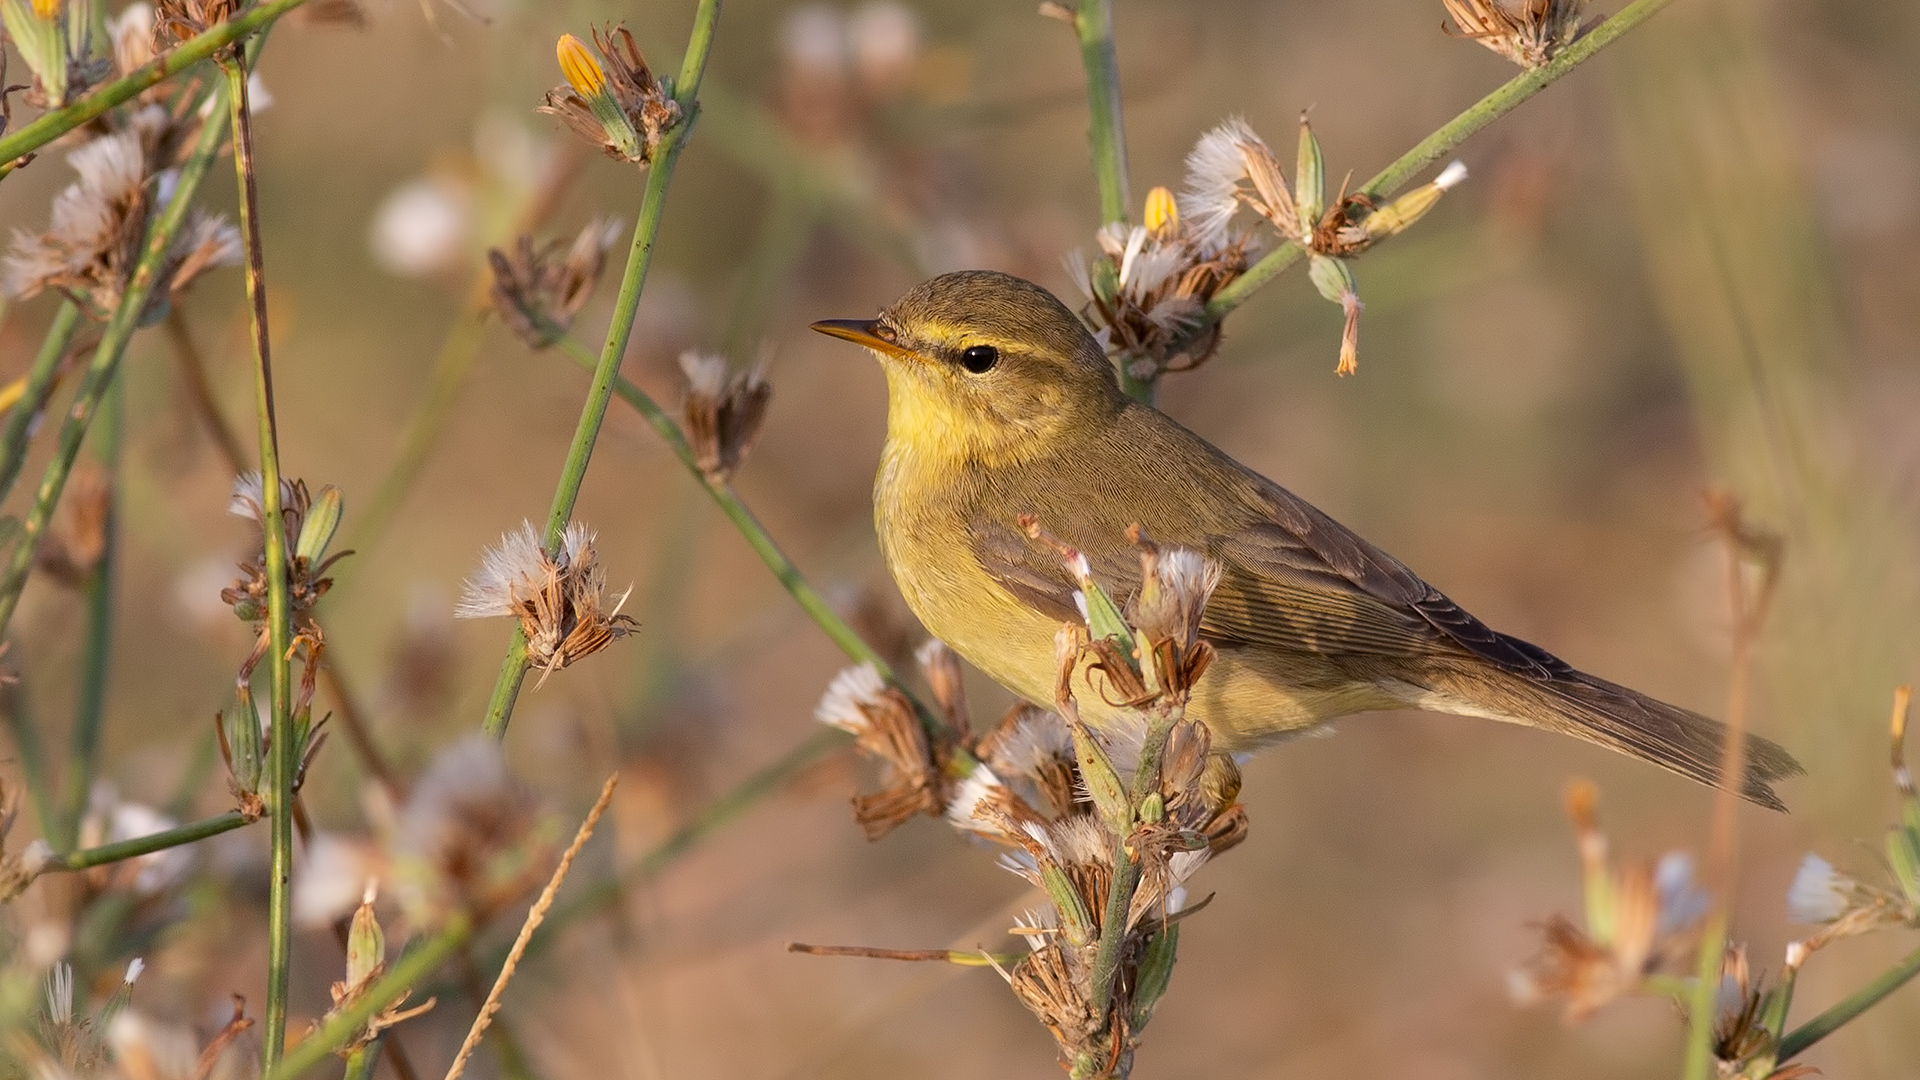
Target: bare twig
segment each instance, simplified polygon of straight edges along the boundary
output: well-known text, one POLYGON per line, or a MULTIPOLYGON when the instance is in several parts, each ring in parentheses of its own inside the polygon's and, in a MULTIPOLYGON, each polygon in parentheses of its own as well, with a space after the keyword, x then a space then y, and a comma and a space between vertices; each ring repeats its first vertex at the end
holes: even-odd
POLYGON ((483 1004, 444 1079, 457 1080, 490 1024, 503 995, 532 936, 542 922, 575 858, 590 836, 611 799, 618 780, 617 772, 606 780, 599 796, 580 827, 572 843, 563 854, 551 878, 530 910, 491 990, 483 1004))

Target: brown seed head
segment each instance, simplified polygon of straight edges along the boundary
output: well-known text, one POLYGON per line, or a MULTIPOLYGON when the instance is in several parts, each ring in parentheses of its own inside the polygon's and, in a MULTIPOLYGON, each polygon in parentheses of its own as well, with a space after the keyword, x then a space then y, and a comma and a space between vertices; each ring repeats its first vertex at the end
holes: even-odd
POLYGON ((727 483, 759 436, 772 389, 759 368, 736 372, 718 355, 687 351, 679 360, 689 384, 683 406, 684 428, 702 472, 714 483, 727 483))
POLYGON ((494 310, 528 346, 539 351, 561 340, 594 290, 605 269, 606 256, 625 230, 622 222, 612 218, 597 218, 584 227, 564 253, 558 243, 536 248, 532 236, 524 234, 518 238, 510 255, 496 248, 487 253, 493 276, 491 294, 494 310))

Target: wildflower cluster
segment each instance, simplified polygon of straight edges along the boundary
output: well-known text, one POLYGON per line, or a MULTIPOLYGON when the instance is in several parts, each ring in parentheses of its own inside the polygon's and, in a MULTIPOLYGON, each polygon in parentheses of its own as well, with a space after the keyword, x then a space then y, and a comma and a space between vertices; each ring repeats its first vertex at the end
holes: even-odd
POLYGON ((680 363, 689 383, 682 410, 685 432, 702 473, 715 483, 727 483, 757 439, 773 392, 761 368, 733 371, 724 357, 690 350, 680 356, 680 363))
MULTIPOLYGON (((1815 934, 1787 945, 1779 976, 1770 984, 1750 971, 1745 946, 1729 942, 1718 966, 1720 971, 1709 1041, 1716 1076, 1746 1080, 1792 1080, 1817 1071, 1789 1060, 1813 1041, 1853 1017, 1906 980, 1883 978, 1855 996, 1871 995, 1836 1019, 1827 1014, 1791 1034, 1785 1028, 1799 971, 1818 949, 1842 938, 1891 927, 1920 927, 1920 798, 1905 764, 1903 748, 1909 693, 1904 687, 1896 693, 1891 729, 1893 771, 1901 802, 1901 820, 1890 828, 1885 847, 1892 887, 1870 884, 1841 873, 1819 855, 1806 856, 1788 892, 1786 908, 1791 921, 1822 926, 1815 934)), ((1517 999, 1564 998, 1568 1021, 1579 1021, 1618 997, 1640 994, 1674 997, 1684 1006, 1693 995, 1694 979, 1679 976, 1696 965, 1686 957, 1700 948, 1694 928, 1707 909, 1706 898, 1692 888, 1690 859, 1679 853, 1669 854, 1655 867, 1632 863, 1616 868, 1607 862, 1606 840, 1593 819, 1594 791, 1582 782, 1570 788, 1567 805, 1579 835, 1587 911, 1584 928, 1558 915, 1546 922, 1543 951, 1511 977, 1511 986, 1517 999)))
MULTIPOLYGON (((329 484, 315 498, 302 480, 283 477, 280 482, 281 528, 288 557, 286 588, 290 623, 302 656, 302 676, 291 704, 297 769, 292 784, 297 792, 312 759, 326 739, 310 717, 325 640, 312 611, 333 584, 327 572, 351 551, 327 553, 344 513, 343 495, 329 484)), ((237 672, 234 707, 219 718, 218 730, 233 792, 242 811, 254 817, 265 811, 259 793, 270 751, 270 734, 264 732, 251 695, 252 672, 270 647, 263 478, 257 472, 236 477, 228 509, 231 514, 253 521, 259 530, 257 543, 239 567, 241 576, 219 594, 239 618, 255 627, 255 645, 237 672)))
POLYGON ((532 523, 523 523, 519 529, 505 534, 499 545, 484 552, 481 566, 466 582, 464 594, 454 614, 460 618, 517 617, 526 638, 530 664, 547 676, 627 635, 635 622, 619 613, 632 589, 618 595, 610 611, 605 609, 605 570, 597 561, 593 532, 581 522, 568 525, 555 552, 549 555, 532 523))
MULTIPOLYGON (((1093 579, 1085 557, 1061 547, 1081 586, 1086 621, 1063 626, 1055 644, 1061 669, 1054 710, 1020 705, 978 739, 969 735, 956 658, 934 642, 917 654, 942 713, 937 722, 922 722, 906 694, 885 685, 871 667, 851 668, 834 680, 816 715, 855 734, 862 749, 886 763, 891 780, 881 793, 856 799, 856 815, 874 837, 916 813, 942 813, 955 827, 1004 847, 1000 864, 1039 889, 1045 899, 1010 930, 1028 945, 1025 955, 990 957, 1024 1005, 1047 1026, 1075 1077, 1124 1076, 1130 1070, 1134 1047, 1170 980, 1181 919, 1199 908, 1187 900, 1185 883, 1210 856, 1238 843, 1247 833, 1238 770, 1230 756, 1213 751, 1207 726, 1184 716, 1188 695, 1212 658, 1212 647, 1198 636, 1199 616, 1218 578, 1218 568, 1193 550, 1160 548, 1136 532, 1142 565, 1140 588, 1124 609, 1093 579), (1076 699, 1091 688, 1109 708, 1096 725, 1084 721, 1076 699)), ((935 957, 966 963, 978 958, 941 953, 935 957)))
POLYGON ((1208 359, 1219 343, 1219 324, 1206 321, 1203 308, 1213 295, 1246 271, 1255 241, 1251 234, 1196 230, 1181 212, 1170 190, 1156 186, 1146 198, 1143 224, 1110 223, 1096 234, 1101 253, 1091 262, 1078 250, 1069 255, 1065 266, 1087 302, 1082 314, 1105 349, 1135 379, 1152 380, 1169 371, 1189 370, 1208 359))
MULTIPOLYGON (((54 198, 49 228, 36 234, 17 229, 0 271, 0 289, 21 300, 49 289, 60 290, 102 321, 115 310, 146 245, 148 227, 173 198, 175 175, 171 168, 189 130, 188 122, 161 104, 149 104, 126 116, 123 126, 81 144, 67 158, 80 178, 54 198)), ((163 258, 141 321, 146 324, 164 316, 171 299, 207 270, 240 263, 239 235, 221 216, 192 209, 163 258)))
POLYGON ((1556 914, 1543 925, 1544 947, 1526 966, 1511 973, 1510 988, 1517 1001, 1563 998, 1568 1021, 1580 1021, 1618 997, 1645 992, 1653 975, 1678 972, 1691 954, 1697 925, 1707 909, 1707 898, 1693 887, 1691 856, 1670 852, 1655 865, 1636 860, 1616 866, 1609 861, 1607 840, 1596 820, 1597 791, 1584 780, 1569 786, 1565 803, 1576 830, 1585 896, 1585 926, 1556 914))
POLYGON ((1294 180, 1288 185, 1280 161, 1244 121, 1232 118, 1201 138, 1187 158, 1187 184, 1182 196, 1183 209, 1201 243, 1223 244, 1233 235, 1232 222, 1243 206, 1265 220, 1283 238, 1309 253, 1309 277, 1323 297, 1342 306, 1345 318, 1337 373, 1347 375, 1357 371, 1358 316, 1362 307, 1349 261, 1379 241, 1408 229, 1431 209, 1442 194, 1465 178, 1466 169, 1457 162, 1448 166, 1433 181, 1383 205, 1367 194, 1342 192, 1330 201, 1326 198, 1324 160, 1317 140, 1304 114, 1301 119, 1294 180))
POLYGON ((1454 24, 1449 33, 1474 40, 1526 69, 1538 68, 1551 60, 1580 34, 1586 0, 1442 0, 1454 24))
POLYGON ((513 332, 535 351, 546 348, 563 338, 604 272, 607 255, 624 231, 624 224, 615 218, 598 218, 586 225, 567 248, 555 243, 536 247, 531 235, 520 235, 511 254, 495 248, 487 252, 493 275, 491 294, 493 307, 513 332))
POLYGON ((1810 852, 1801 864, 1788 894, 1788 913, 1793 922, 1823 926, 1805 943, 1812 950, 1839 939, 1891 927, 1920 927, 1920 797, 1904 757, 1904 739, 1910 695, 1904 686, 1897 692, 1890 726, 1892 767, 1901 809, 1900 820, 1888 829, 1884 847, 1889 886, 1871 884, 1837 871, 1827 860, 1810 852))
POLYGON ((599 145, 608 156, 642 165, 650 163, 661 139, 681 118, 680 106, 672 99, 671 86, 653 75, 626 28, 622 25, 606 30, 592 30, 593 49, 572 34, 561 36, 555 49, 566 83, 549 90, 539 111, 556 115, 586 141, 599 145))

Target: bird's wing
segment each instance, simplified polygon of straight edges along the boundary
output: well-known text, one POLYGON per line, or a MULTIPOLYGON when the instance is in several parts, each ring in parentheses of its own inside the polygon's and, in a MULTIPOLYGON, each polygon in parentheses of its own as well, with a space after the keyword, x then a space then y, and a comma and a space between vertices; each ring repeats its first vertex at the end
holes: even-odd
MULTIPOLYGON (((1203 616, 1202 633, 1218 642, 1334 656, 1349 654, 1407 657, 1459 649, 1508 670, 1547 678, 1571 670, 1546 651, 1493 631, 1396 560, 1291 493, 1250 472, 1243 473, 1252 483, 1246 517, 1233 529, 1186 536, 1176 523, 1143 522, 1158 541, 1198 548, 1222 565, 1223 578, 1203 616)), ((1079 617, 1073 597, 1076 585, 1057 552, 1032 541, 1011 524, 981 517, 969 523, 973 553, 983 570, 1017 598, 1064 622, 1079 617)), ((1123 602, 1137 589, 1140 570, 1137 550, 1125 541, 1123 523, 1111 522, 1070 530, 1090 562, 1094 577, 1123 602)))
POLYGON ((1435 645, 1452 645, 1502 669, 1543 678, 1563 677, 1573 669, 1537 646, 1494 631, 1397 560, 1293 494, 1256 474, 1246 473, 1254 480, 1264 518, 1227 537, 1217 557, 1242 571, 1228 574, 1227 581, 1252 582, 1252 596, 1272 603, 1250 605, 1240 631, 1271 637, 1266 624, 1289 619, 1288 606, 1301 603, 1301 592, 1326 597, 1318 606, 1308 605, 1316 614, 1354 620, 1344 634, 1392 653, 1431 651, 1435 645))

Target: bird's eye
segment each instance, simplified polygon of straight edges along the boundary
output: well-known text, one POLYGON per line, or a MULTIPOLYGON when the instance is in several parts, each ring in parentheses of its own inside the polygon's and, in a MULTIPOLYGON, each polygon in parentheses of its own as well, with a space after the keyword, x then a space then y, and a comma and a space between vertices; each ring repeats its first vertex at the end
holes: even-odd
POLYGON ((967 348, 961 353, 961 364, 968 371, 975 374, 984 374, 995 366, 999 359, 999 352, 995 347, 988 345, 975 345, 967 348))

